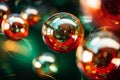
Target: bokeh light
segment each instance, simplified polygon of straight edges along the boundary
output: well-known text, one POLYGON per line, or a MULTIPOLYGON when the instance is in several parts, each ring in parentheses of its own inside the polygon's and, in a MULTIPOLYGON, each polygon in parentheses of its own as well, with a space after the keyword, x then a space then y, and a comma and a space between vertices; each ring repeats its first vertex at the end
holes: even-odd
POLYGON ((119 76, 120 75, 116 75, 120 73, 120 69, 119 71, 120 65, 120 55, 119 51, 120 47, 119 38, 109 31, 105 31, 105 30, 103 31, 99 31, 92 34, 88 37, 86 39, 83 45, 84 46, 79 46, 76 53, 77 59, 77 65, 78 67, 88 78, 98 80, 117 80, 119 76))
POLYGON ((1 25, 2 25, 2 31, 6 37, 12 40, 20 40, 28 36, 28 25, 26 21, 21 17, 20 16, 19 14, 12 14, 10 15, 3 21, 1 25))
POLYGON ((71 51, 77 47, 82 42, 84 33, 82 25, 79 20, 78 18, 77 18, 73 15, 69 13, 63 12, 59 13, 57 13, 53 15, 46 21, 45 22, 42 27, 42 31, 43 39, 46 44, 47 45, 53 50, 57 52, 67 52, 71 51))

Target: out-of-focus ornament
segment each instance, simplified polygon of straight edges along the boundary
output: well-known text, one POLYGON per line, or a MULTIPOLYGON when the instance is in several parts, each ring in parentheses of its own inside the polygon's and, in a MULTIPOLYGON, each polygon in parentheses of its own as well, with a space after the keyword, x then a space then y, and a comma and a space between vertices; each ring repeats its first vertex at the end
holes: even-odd
POLYGON ((77 59, 77 65, 78 67, 83 73, 84 74, 89 78, 95 80, 117 80, 119 78, 120 70, 120 45, 119 41, 120 42, 118 38, 112 33, 109 31, 104 31, 106 30, 102 31, 96 32, 92 34, 87 38, 86 39, 83 45, 84 46, 79 46, 76 53, 77 59))
POLYGON ((3 2, 0 2, 0 25, 2 23, 3 19, 4 19, 10 14, 10 10, 8 6, 6 6, 8 5, 3 2))
POLYGON ((101 4, 101 9, 103 14, 106 19, 112 23, 117 25, 120 24, 120 0, 100 0, 102 1, 101 4))
POLYGON ((46 21, 45 22, 42 27, 42 31, 43 39, 46 44, 47 45, 53 50, 57 52, 67 52, 71 51, 77 47, 82 42, 84 33, 82 25, 78 18, 73 15, 69 13, 63 12, 59 13, 57 13, 53 15, 46 21))
POLYGON ((46 77, 50 77, 54 79, 52 76, 53 75, 57 73, 58 71, 58 67, 56 58, 53 54, 46 52, 44 53, 43 53, 33 59, 33 67, 35 72, 41 77, 45 78, 46 77))
POLYGON ((2 23, 2 31, 6 37, 12 40, 20 40, 26 37, 27 37, 28 33, 28 25, 26 21, 18 14, 12 14, 8 16, 2 23))
POLYGON ((101 8, 101 0, 79 0, 80 4, 80 8, 85 15, 92 15, 96 12, 101 8))
POLYGON ((27 8, 20 13, 22 14, 20 14, 23 18, 23 19, 27 20, 28 24, 31 26, 32 26, 39 22, 40 20, 40 15, 37 9, 30 7, 27 8))

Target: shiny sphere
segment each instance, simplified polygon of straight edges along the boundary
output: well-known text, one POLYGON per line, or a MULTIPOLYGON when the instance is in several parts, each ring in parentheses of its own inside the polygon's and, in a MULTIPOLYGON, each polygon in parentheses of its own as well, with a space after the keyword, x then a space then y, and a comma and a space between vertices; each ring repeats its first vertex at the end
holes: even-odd
POLYGON ((77 60, 77 65, 78 67, 83 73, 84 74, 89 78, 93 80, 118 80, 120 72, 120 54, 119 49, 120 51, 120 45, 118 37, 117 37, 112 33, 108 31, 98 31, 100 32, 96 32, 92 34, 87 38, 86 39, 83 45, 84 46, 79 46, 76 52, 77 60))
POLYGON ((20 13, 22 14, 20 14, 23 18, 23 19, 27 20, 28 24, 31 26, 32 26, 39 22, 40 20, 40 15, 37 9, 29 7, 30 8, 27 8, 20 13))
POLYGON ((120 26, 120 0, 101 0, 101 10, 103 14, 103 15, 107 20, 108 21, 114 24, 118 25, 119 24, 120 26))
POLYGON ((8 5, 3 2, 0 2, 0 25, 2 23, 3 19, 4 19, 10 14, 10 10, 8 6, 6 6, 8 5))
POLYGON ((12 14, 8 16, 2 23, 2 31, 6 37, 12 40, 20 40, 28 36, 28 25, 26 21, 21 17, 20 16, 19 14, 12 14))
POLYGON ((46 52, 43 53, 33 59, 33 67, 35 72, 41 77, 49 77, 57 73, 58 71, 57 61, 55 56, 53 54, 46 52))
POLYGON ((82 25, 79 20, 78 18, 77 18, 73 15, 69 13, 63 12, 59 13, 57 13, 53 15, 47 20, 45 22, 42 27, 42 31, 43 39, 46 44, 49 47, 53 50, 57 52, 69 52, 76 48, 80 43, 81 45, 81 41, 82 43, 84 33, 82 25))

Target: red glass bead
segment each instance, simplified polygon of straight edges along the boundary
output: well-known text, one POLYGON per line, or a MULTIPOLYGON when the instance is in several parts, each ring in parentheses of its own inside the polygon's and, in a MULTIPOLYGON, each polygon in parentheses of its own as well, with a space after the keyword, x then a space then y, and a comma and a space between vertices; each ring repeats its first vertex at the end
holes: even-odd
POLYGON ((119 54, 120 55, 119 51, 120 47, 119 39, 112 33, 108 31, 99 31, 101 32, 97 32, 90 35, 92 36, 90 36, 86 39, 84 44, 83 47, 81 46, 78 47, 77 51, 76 55, 77 53, 77 65, 80 70, 81 68, 81 70, 83 73, 84 74, 89 78, 93 80, 115 80, 119 79, 119 75, 117 74, 120 74, 120 58, 119 54))
POLYGON ((82 24, 80 22, 78 18, 77 18, 73 15, 72 14, 63 12, 64 13, 58 13, 53 15, 43 24, 42 29, 42 33, 44 41, 46 44, 47 45, 53 50, 57 52, 68 52, 73 50, 82 42, 84 33, 83 30, 82 24))
POLYGON ((24 38, 27 37, 28 33, 28 25, 26 21, 21 17, 20 16, 19 14, 12 14, 8 16, 2 23, 2 31, 6 36, 8 38, 12 40, 19 40, 24 38))

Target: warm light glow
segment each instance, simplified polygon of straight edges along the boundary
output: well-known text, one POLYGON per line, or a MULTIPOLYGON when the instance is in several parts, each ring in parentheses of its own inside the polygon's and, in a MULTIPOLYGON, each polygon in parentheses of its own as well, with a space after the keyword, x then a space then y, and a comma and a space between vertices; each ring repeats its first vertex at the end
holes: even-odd
POLYGON ((76 56, 78 61, 81 60, 82 56, 83 49, 81 45, 79 45, 76 52, 76 56))
POLYGON ((96 70, 93 70, 92 73, 95 74, 96 74, 96 70))
POLYGON ((53 35, 53 29, 49 28, 46 30, 45 31, 46 27, 46 26, 43 25, 42 33, 45 35, 53 35))
POLYGON ((101 5, 101 0, 80 0, 80 2, 81 8, 84 13, 85 14, 90 15, 94 12, 100 9, 101 5))
POLYGON ((34 65, 35 68, 40 68, 41 66, 40 62, 35 62, 34 65))
POLYGON ((20 32, 24 33, 26 31, 24 30, 26 29, 22 28, 21 27, 20 32))
POLYGON ((101 4, 101 0, 86 0, 86 5, 91 8, 98 9, 99 9, 101 4))
POLYGON ((38 16, 34 16, 36 17, 33 17, 33 21, 36 21, 34 22, 39 21, 39 17, 38 16))
POLYGON ((120 58, 113 58, 111 62, 117 66, 118 68, 120 65, 120 58))
POLYGON ((29 54, 28 55, 29 51, 31 50, 29 49, 29 44, 28 44, 29 42, 26 43, 25 41, 24 45, 21 44, 15 41, 12 41, 12 40, 8 40, 3 43, 2 46, 4 48, 4 50, 6 50, 6 51, 11 52, 11 54, 14 54, 15 55, 15 54, 20 54, 25 56, 29 56, 29 54), (27 43, 28 47, 25 46, 27 43), (13 53, 12 53, 13 52, 13 53))
POLYGON ((86 50, 84 51, 82 56, 84 56, 82 58, 83 62, 91 62, 92 60, 93 54, 90 52, 86 50))
POLYGON ((21 14, 22 18, 26 20, 27 20, 28 17, 27 14, 23 14, 25 13, 21 14))
POLYGON ((7 15, 5 15, 4 14, 3 19, 6 19, 7 17, 7 15))
POLYGON ((113 22, 117 25, 119 24, 119 21, 117 21, 113 22))
POLYGON ((84 68, 88 70, 90 69, 90 66, 88 65, 84 68))
POLYGON ((75 41, 78 37, 78 35, 72 35, 72 37, 75 41))
POLYGON ((4 30, 8 30, 10 27, 11 26, 7 23, 6 22, 3 28, 4 30))

